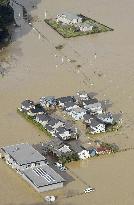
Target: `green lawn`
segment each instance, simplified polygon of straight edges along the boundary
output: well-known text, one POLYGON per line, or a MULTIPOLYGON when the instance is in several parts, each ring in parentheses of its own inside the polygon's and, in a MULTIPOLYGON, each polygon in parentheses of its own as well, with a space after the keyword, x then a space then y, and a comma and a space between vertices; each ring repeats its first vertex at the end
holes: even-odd
POLYGON ((113 29, 108 27, 109 26, 106 26, 90 18, 86 18, 84 22, 82 23, 89 23, 89 24, 94 26, 92 31, 85 32, 79 31, 77 31, 75 27, 72 25, 61 25, 63 24, 59 22, 57 23, 55 19, 45 19, 44 21, 55 30, 61 35, 65 38, 69 38, 73 37, 86 35, 98 33, 102 32, 113 31, 113 29))

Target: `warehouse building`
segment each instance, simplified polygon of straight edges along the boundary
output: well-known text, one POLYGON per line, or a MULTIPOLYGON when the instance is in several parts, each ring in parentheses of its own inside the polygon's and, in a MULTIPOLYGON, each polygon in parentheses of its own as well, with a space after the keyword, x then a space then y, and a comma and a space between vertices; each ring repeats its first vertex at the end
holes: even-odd
POLYGON ((6 159, 6 163, 16 170, 20 171, 22 170, 30 167, 34 167, 38 165, 42 165, 46 164, 47 161, 45 157, 43 156, 29 144, 27 144, 21 143, 23 144, 19 144, 7 146, 1 148, 3 155, 5 158, 6 159))
POLYGON ((33 168, 29 168, 24 170, 23 171, 22 177, 34 187, 38 192, 42 192, 49 191, 54 189, 61 188, 63 187, 63 183, 65 180, 57 173, 50 167, 48 165, 44 165, 42 166, 38 166, 33 168))

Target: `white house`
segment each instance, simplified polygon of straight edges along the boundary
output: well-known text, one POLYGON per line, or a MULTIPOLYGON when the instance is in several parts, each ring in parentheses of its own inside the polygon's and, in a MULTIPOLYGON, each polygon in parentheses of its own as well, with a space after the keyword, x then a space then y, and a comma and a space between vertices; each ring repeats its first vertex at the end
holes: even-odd
POLYGON ((86 32, 94 30, 93 29, 93 25, 91 25, 87 23, 81 23, 80 25, 79 23, 77 27, 81 30, 79 31, 86 32))
POLYGON ((84 105, 84 108, 89 111, 93 114, 102 114, 103 110, 101 103, 98 102, 93 104, 84 105))
POLYGON ((76 119, 74 120, 79 120, 84 118, 82 117, 86 114, 86 110, 79 107, 77 108, 72 109, 70 112, 67 113, 71 116, 72 116, 72 118, 76 119))
POLYGON ((76 141, 77 140, 69 142, 70 147, 74 152, 78 154, 80 160, 81 159, 82 160, 86 159, 90 157, 89 151, 88 151, 82 147, 81 148, 81 144, 78 140, 76 141))
POLYGON ((31 109, 35 109, 35 105, 33 101, 29 100, 26 100, 22 102, 21 105, 21 109, 24 110, 29 111, 31 109))
POLYGON ((83 160, 89 158, 90 156, 89 152, 88 151, 83 149, 83 150, 78 153, 79 159, 83 160))
POLYGON ((97 119, 92 119, 91 121, 90 128, 90 132, 93 134, 98 133, 105 132, 105 124, 96 120, 97 119))
POLYGON ((67 12, 64 12, 64 13, 57 15, 57 22, 62 22, 63 24, 67 24, 67 25, 71 24, 75 24, 83 22, 82 21, 82 17, 79 15, 67 12))
POLYGON ((77 95, 80 99, 80 100, 84 101, 82 100, 89 100, 89 98, 88 94, 84 91, 79 91, 76 93, 77 95))

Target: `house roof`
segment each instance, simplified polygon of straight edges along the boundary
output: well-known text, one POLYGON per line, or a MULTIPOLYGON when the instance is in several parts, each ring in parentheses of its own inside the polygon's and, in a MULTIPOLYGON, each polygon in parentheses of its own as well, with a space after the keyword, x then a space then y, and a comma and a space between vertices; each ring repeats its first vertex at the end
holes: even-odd
POLYGON ((54 129, 48 124, 46 124, 45 127, 48 131, 54 131, 54 129))
POLYGON ((73 107, 72 112, 79 113, 86 112, 86 110, 80 107, 76 108, 74 108, 73 107))
POLYGON ((90 120, 92 121, 91 122, 90 126, 95 127, 100 124, 106 125, 102 122, 98 122, 100 121, 94 118, 90 120))
POLYGON ((50 126, 53 126, 59 122, 62 122, 60 120, 55 118, 51 118, 48 123, 50 126))
POLYGON ((70 149, 77 153, 79 153, 84 150, 81 146, 81 143, 77 140, 73 140, 73 141, 66 143, 69 145, 70 149))
POLYGON ((65 15, 66 18, 70 20, 82 18, 77 15, 79 14, 75 14, 70 12, 64 12, 59 16, 64 15, 65 15))
POLYGON ((12 145, 1 148, 7 153, 15 160, 17 164, 22 165, 24 165, 32 163, 46 160, 46 158, 42 156, 39 152, 32 147, 32 145, 28 144, 15 144, 17 145, 12 145))
POLYGON ((29 106, 34 106, 34 102, 30 100, 26 100, 22 102, 21 105, 22 106, 27 107, 25 108, 29 108, 29 106))
POLYGON ((89 114, 85 114, 83 117, 83 118, 85 121, 93 119, 93 116, 89 114))
POLYGON ((35 107, 35 110, 33 107, 30 111, 33 113, 37 113, 44 112, 46 111, 41 107, 35 107))
POLYGON ((72 102, 65 102, 64 106, 65 108, 69 108, 75 106, 77 106, 75 102, 71 101, 72 102))
POLYGON ((64 127, 59 127, 55 130, 58 131, 59 134, 63 134, 64 132, 69 131, 64 127))
POLYGON ((74 97, 70 96, 65 96, 67 97, 63 97, 57 98, 57 101, 62 103, 73 102, 74 102, 74 97))
POLYGON ((44 113, 45 114, 38 114, 37 117, 39 120, 43 122, 43 121, 47 121, 51 119, 51 118, 48 114, 44 113))
POLYGON ((84 104, 87 105, 91 104, 98 103, 98 101, 95 97, 94 99, 84 100, 83 101, 84 104))
POLYGON ((55 184, 60 183, 65 181, 59 174, 54 171, 51 167, 47 165, 42 165, 44 166, 40 166, 33 168, 29 168, 24 170, 23 173, 37 188, 46 186, 55 184))

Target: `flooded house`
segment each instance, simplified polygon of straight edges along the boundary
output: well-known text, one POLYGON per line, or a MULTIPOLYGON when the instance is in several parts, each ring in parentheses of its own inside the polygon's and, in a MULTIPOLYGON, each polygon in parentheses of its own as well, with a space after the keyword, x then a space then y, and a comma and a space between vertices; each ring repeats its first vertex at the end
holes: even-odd
POLYGON ((64 24, 71 25, 79 23, 82 23, 83 18, 82 17, 82 16, 68 12, 65 12, 61 14, 58 14, 56 19, 58 23, 59 22, 60 22, 64 24))
POLYGON ((77 28, 82 32, 87 32, 92 31, 94 26, 89 24, 90 23, 81 23, 77 25, 77 28))
POLYGON ((75 101, 74 97, 70 96, 65 96, 67 97, 63 97, 57 98, 57 102, 59 107, 64 108, 65 104, 70 103, 68 102, 73 103, 75 101))
POLYGON ((35 119, 36 121, 37 122, 41 124, 42 124, 43 127, 45 127, 49 120, 51 120, 50 114, 49 116, 47 113, 42 113, 44 114, 38 114, 35 119))
POLYGON ((86 159, 90 157, 89 153, 86 149, 82 147, 80 142, 78 140, 72 141, 68 143, 70 145, 70 149, 74 150, 72 151, 78 154, 80 160, 82 160, 86 159))
POLYGON ((41 97, 39 101, 42 106, 47 108, 51 107, 55 107, 57 104, 57 102, 54 96, 49 96, 45 97, 41 97))
POLYGON ((33 101, 27 99, 25 100, 21 103, 21 108, 19 108, 23 111, 28 111, 32 109, 35 109, 35 105, 33 101))
POLYGON ((90 120, 92 121, 91 122, 89 126, 88 127, 90 131, 90 133, 95 134, 103 132, 107 131, 106 130, 106 128, 105 123, 100 122, 94 118, 90 120))
POLYGON ((97 114, 97 119, 106 124, 111 124, 111 126, 114 122, 114 119, 112 113, 108 112, 110 113, 105 113, 98 115, 97 114))
POLYGON ((77 108, 73 108, 70 112, 68 112, 69 115, 77 121, 78 120, 83 119, 83 117, 86 113, 86 110, 82 108, 78 107, 77 108))

